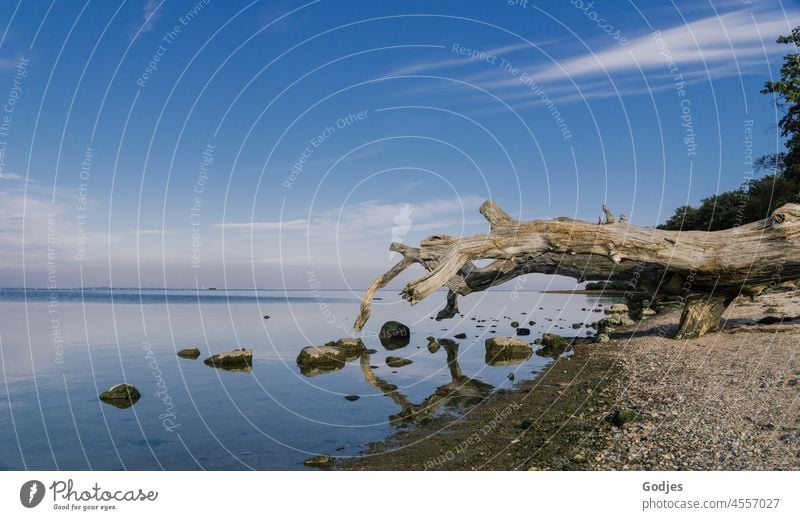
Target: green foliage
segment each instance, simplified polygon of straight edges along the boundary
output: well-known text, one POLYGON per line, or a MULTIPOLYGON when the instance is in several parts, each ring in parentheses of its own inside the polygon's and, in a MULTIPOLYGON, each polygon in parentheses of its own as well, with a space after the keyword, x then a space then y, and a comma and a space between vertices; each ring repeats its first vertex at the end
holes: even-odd
MULTIPOLYGON (((800 104, 800 54, 792 52, 785 55, 783 64, 781 68, 781 78, 777 81, 767 81, 764 88, 761 92, 765 94, 773 94, 779 107, 784 110, 784 115, 779 122, 782 136, 787 137, 787 151, 783 159, 784 167, 783 171, 784 175, 795 180, 800 180, 800 104)), ((791 44, 796 49, 800 42, 800 27, 795 27, 790 35, 778 37, 777 43, 791 44)))
MULTIPOLYGON (((775 95, 777 105, 785 112, 779 123, 782 136, 787 138, 785 153, 773 154, 759 158, 755 165, 757 170, 769 173, 763 177, 751 180, 737 190, 722 193, 703 199, 698 207, 684 206, 677 208, 672 216, 658 229, 675 230, 697 230, 712 231, 730 228, 766 218, 775 209, 787 203, 800 203, 800 54, 793 52, 785 55, 780 81, 767 81, 762 93, 775 95)), ((778 38, 778 42, 800 46, 800 27, 795 27, 790 35, 778 38)))

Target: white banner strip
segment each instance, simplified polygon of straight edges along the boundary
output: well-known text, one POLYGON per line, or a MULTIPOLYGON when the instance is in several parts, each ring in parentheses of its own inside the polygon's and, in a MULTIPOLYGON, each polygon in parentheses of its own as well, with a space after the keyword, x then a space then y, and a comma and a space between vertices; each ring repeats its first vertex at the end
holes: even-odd
POLYGON ((788 472, 693 472, 615 472, 601 473, 579 472, 474 473, 460 472, 369 472, 309 472, 73 472, 0 472, 2 518, 93 517, 140 520, 148 514, 160 519, 170 515, 230 515, 258 513, 265 517, 298 518, 321 514, 327 519, 405 519, 424 511, 424 516, 465 514, 470 518, 511 518, 552 513, 561 518, 574 518, 580 514, 608 513, 617 518, 764 518, 768 519, 799 518, 800 474, 788 472))

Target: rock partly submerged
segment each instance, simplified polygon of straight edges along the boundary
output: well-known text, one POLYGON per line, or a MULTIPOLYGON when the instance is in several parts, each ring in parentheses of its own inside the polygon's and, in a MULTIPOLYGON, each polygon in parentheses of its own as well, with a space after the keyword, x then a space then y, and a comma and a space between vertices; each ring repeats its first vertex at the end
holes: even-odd
POLYGON ((296 360, 302 374, 310 377, 337 370, 343 368, 347 360, 347 354, 342 350, 333 346, 325 346, 319 347, 313 346, 309 346, 302 349, 296 360))
POLYGON ((311 377, 343 368, 346 362, 360 358, 364 354, 371 354, 377 352, 372 349, 368 350, 360 338, 342 338, 335 341, 331 341, 320 347, 314 346, 309 346, 302 349, 296 360, 302 374, 311 377))
POLYGON ((506 337, 493 337, 485 340, 485 361, 488 365, 495 366, 501 366, 517 364, 529 359, 533 352, 531 345, 525 341, 514 338, 506 337))
POLYGON ((315 467, 323 469, 330 468, 333 463, 333 458, 328 455, 318 455, 308 459, 304 461, 304 465, 311 467, 315 467))
POLYGON ((542 337, 540 342, 542 346, 536 353, 538 356, 555 358, 560 356, 571 349, 571 341, 557 334, 545 333, 542 337))
POLYGON ((398 368, 409 365, 413 363, 413 361, 408 359, 392 356, 386 357, 386 363, 388 367, 394 368, 398 368))
POLYGON ((204 360, 204 363, 209 366, 224 370, 233 371, 250 371, 252 366, 252 361, 253 353, 251 349, 241 348, 216 354, 204 360))
POLYGON ((396 321, 387 321, 381 328, 379 334, 379 339, 382 345, 388 350, 392 350, 402 348, 406 346, 410 343, 410 330, 408 326, 396 321))
POLYGON ((358 338, 342 338, 338 340, 329 342, 324 345, 327 347, 333 347, 343 352, 347 360, 358 357, 367 350, 362 340, 358 338))
POLYGON ((177 352, 177 356, 182 358, 189 359, 196 359, 201 355, 200 350, 196 347, 189 347, 182 349, 177 352))
POLYGON ((141 395, 137 388, 132 385, 126 384, 117 384, 100 394, 99 398, 106 403, 121 409, 129 408, 141 398, 141 395))

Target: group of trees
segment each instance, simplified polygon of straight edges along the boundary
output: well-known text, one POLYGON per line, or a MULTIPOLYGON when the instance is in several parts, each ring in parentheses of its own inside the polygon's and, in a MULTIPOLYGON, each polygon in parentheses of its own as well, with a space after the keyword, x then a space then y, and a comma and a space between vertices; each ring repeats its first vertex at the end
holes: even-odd
MULTIPOLYGON (((727 229, 765 218, 775 209, 787 203, 800 203, 800 54, 792 51, 784 57, 780 80, 766 82, 762 93, 775 95, 777 104, 785 112, 779 123, 781 135, 787 139, 785 152, 765 156, 756 160, 755 169, 761 176, 750 180, 735 190, 714 195, 702 200, 697 207, 680 206, 660 229, 673 230, 694 230, 713 231, 727 229)), ((785 44, 800 45, 800 27, 795 27, 790 35, 780 37, 777 41, 785 44)))

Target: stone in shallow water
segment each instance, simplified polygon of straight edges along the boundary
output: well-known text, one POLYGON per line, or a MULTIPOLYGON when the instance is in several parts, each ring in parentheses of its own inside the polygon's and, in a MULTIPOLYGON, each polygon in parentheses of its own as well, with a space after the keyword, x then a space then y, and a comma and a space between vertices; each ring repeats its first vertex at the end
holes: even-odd
POLYGON ((123 384, 118 384, 101 393, 99 397, 102 401, 121 409, 128 408, 137 402, 141 396, 140 392, 133 385, 123 384))
POLYGON ((362 340, 357 338, 343 338, 328 343, 324 346, 337 348, 343 352, 347 358, 352 358, 360 356, 366 349, 366 348, 362 340))
POLYGON ((536 351, 537 356, 556 358, 571 348, 571 341, 576 338, 570 338, 568 339, 556 334, 547 333, 542 336, 541 341, 542 348, 536 351))
POLYGON ((467 336, 466 333, 460 333, 454 335, 454 338, 459 339, 466 339, 467 336))
POLYGON ((188 359, 197 359, 200 355, 200 350, 196 347, 187 347, 177 352, 177 356, 188 359))
POLYGON ((252 365, 252 358, 253 354, 251 349, 242 348, 220 353, 205 359, 204 362, 206 365, 225 370, 242 371, 249 371, 252 365))
POLYGON ((333 458, 328 455, 317 455, 319 456, 312 457, 304 461, 304 465, 312 467, 316 467, 325 469, 330 467, 333 463, 333 458))
POLYGON ((311 377, 343 368, 347 359, 345 352, 335 347, 329 346, 318 347, 310 346, 302 349, 298 356, 296 361, 303 375, 311 377))
POLYGON ((529 343, 518 339, 506 337, 496 337, 487 339, 486 338, 485 345, 486 352, 485 357, 485 362, 492 366, 501 366, 521 363, 529 358, 532 353, 532 348, 529 343))
POLYGON ((345 399, 349 401, 355 401, 360 399, 360 396, 353 394, 351 395, 349 395, 345 396, 345 399))
POLYGON ((379 332, 379 339, 382 345, 388 350, 392 350, 405 347, 410 343, 410 329, 405 325, 396 321, 389 321, 384 323, 379 332))
POLYGON ((411 360, 398 357, 390 356, 386 358, 386 363, 388 367, 394 368, 398 368, 412 364, 414 362, 411 360))
POLYGON ((531 334, 531 332, 529 328, 525 328, 521 327, 516 329, 516 334, 519 336, 527 336, 531 334))

